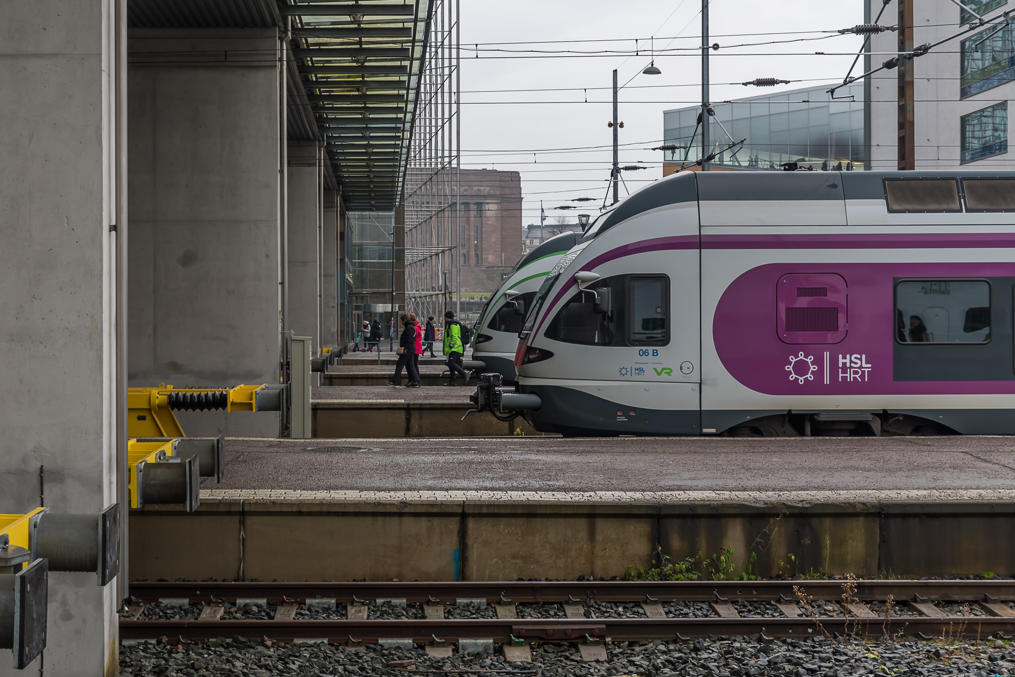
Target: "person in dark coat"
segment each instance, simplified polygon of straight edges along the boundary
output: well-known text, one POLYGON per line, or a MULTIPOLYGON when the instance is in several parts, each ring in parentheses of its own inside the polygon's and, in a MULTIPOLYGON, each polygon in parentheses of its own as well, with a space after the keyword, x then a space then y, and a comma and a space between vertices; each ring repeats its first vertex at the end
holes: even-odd
POLYGON ((401 386, 401 373, 403 368, 407 370, 410 387, 419 383, 419 377, 415 367, 415 357, 416 329, 405 313, 400 313, 399 319, 403 326, 403 330, 399 338, 398 356, 393 377, 388 381, 388 385, 401 386))
POLYGON ((434 316, 429 316, 427 319, 423 337, 424 344, 422 354, 425 354, 428 349, 432 358, 435 357, 433 347, 436 337, 434 320, 434 316))
POLYGON ((377 348, 379 352, 379 345, 382 335, 379 319, 374 318, 371 325, 370 336, 370 341, 372 348, 377 348))

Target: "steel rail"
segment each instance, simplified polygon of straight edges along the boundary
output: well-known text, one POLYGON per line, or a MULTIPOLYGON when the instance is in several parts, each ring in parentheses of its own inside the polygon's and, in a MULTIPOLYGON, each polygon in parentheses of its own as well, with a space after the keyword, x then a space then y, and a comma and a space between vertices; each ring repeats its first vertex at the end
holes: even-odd
POLYGON ((628 619, 471 619, 327 620, 171 620, 152 621, 120 619, 120 638, 133 640, 165 638, 191 640, 201 640, 224 636, 283 641, 314 639, 345 644, 375 643, 383 639, 411 639, 414 643, 453 642, 462 639, 488 639, 503 643, 519 640, 551 642, 673 640, 712 636, 758 635, 764 638, 785 637, 807 638, 821 635, 890 636, 900 633, 984 639, 998 633, 1009 634, 1015 631, 1015 618, 995 617, 910 617, 891 616, 872 618, 834 617, 806 618, 706 618, 628 619))
POLYGON ((132 582, 130 596, 142 601, 155 601, 161 598, 188 598, 195 602, 244 598, 263 598, 275 604, 310 598, 332 598, 340 602, 395 598, 413 602, 452 602, 461 598, 520 603, 602 601, 775 601, 796 599, 798 589, 813 600, 842 601, 847 586, 855 586, 849 597, 858 601, 883 601, 890 597, 898 601, 926 600, 943 601, 1015 601, 1015 580, 859 580, 850 582, 842 580, 768 580, 764 581, 684 581, 638 582, 623 581, 393 582, 132 582))

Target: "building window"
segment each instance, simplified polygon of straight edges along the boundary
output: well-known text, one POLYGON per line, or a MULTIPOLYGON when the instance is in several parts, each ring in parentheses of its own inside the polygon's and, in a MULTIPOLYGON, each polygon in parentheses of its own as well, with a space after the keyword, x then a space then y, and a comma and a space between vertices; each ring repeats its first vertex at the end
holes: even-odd
POLYGON ((990 285, 984 280, 939 280, 909 280, 899 282, 896 286, 895 302, 896 322, 896 340, 903 344, 985 343, 990 341, 990 285))
POLYGON ((973 162, 989 157, 1005 153, 1008 149, 1008 117, 1007 100, 961 117, 961 164, 973 162))
MULTIPOLYGON (((965 0, 961 3, 982 17, 987 13, 1006 4, 1007 0, 965 0)), ((975 16, 965 9, 961 9, 960 14, 960 24, 965 24, 975 20, 975 16)))
POLYGON ((1007 24, 999 30, 995 27, 980 32, 966 39, 961 42, 961 64, 960 97, 966 98, 998 86, 1015 79, 1015 50, 1012 45, 1015 40, 1015 25, 1007 24))
POLYGON ((548 338, 570 343, 605 346, 632 346, 665 345, 669 343, 669 305, 668 300, 669 278, 661 275, 617 276, 600 281, 571 297, 554 318, 545 332, 548 338))

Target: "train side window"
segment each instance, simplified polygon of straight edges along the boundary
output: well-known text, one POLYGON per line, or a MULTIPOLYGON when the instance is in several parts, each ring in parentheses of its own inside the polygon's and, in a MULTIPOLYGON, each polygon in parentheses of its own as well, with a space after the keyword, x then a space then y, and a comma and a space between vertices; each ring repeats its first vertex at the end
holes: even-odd
POLYGON ((669 329, 668 318, 669 310, 668 295, 669 279, 664 276, 639 277, 628 278, 628 302, 629 312, 628 341, 629 345, 666 345, 669 341, 669 329))
POLYGON ((885 184, 887 207, 888 212, 961 212, 962 208, 959 198, 957 179, 886 179, 885 184))
POLYGON ((515 305, 505 301, 493 316, 487 325, 491 330, 516 334, 521 331, 525 318, 525 314, 536 294, 534 291, 519 295, 514 299, 515 305))
POLYGON ((962 179, 967 211, 972 212, 984 212, 1015 211, 1015 179, 962 179))
POLYGON ((980 344, 990 342, 991 333, 990 284, 983 280, 928 279, 898 281, 895 292, 895 332, 897 342, 905 344, 980 344))
POLYGON ((664 276, 618 276, 602 280, 572 296, 558 312, 546 330, 546 337, 559 341, 586 345, 615 346, 666 345, 669 341, 669 317, 668 278, 664 276))

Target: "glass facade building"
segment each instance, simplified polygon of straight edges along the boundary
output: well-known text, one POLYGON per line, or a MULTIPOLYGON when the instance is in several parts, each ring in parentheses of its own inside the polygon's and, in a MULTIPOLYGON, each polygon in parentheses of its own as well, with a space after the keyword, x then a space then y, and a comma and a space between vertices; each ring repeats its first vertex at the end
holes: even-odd
MULTIPOLYGON (((713 104, 715 116, 710 127, 711 142, 714 150, 726 146, 729 141, 719 124, 723 126, 735 140, 745 139, 743 146, 736 151, 720 153, 713 162, 713 166, 735 169, 783 169, 787 163, 796 163, 801 168, 856 170, 863 169, 865 162, 864 131, 864 95, 862 83, 857 82, 839 90, 834 100, 827 93, 828 85, 787 91, 713 104)), ((686 162, 693 164, 701 156, 700 135, 695 129, 700 106, 664 111, 664 143, 691 147, 686 162)), ((666 151, 664 173, 675 170, 684 159, 686 150, 666 151)))
POLYGON ((965 164, 989 157, 1006 153, 1008 149, 1008 102, 1004 101, 961 117, 961 163, 965 164))
POLYGON ((988 28, 961 41, 961 67, 960 98, 966 98, 993 88, 1015 79, 1015 51, 1012 46, 1015 41, 1015 24, 1005 24, 999 28, 995 27, 988 28))

